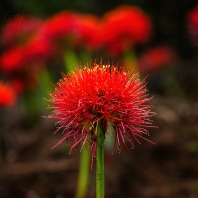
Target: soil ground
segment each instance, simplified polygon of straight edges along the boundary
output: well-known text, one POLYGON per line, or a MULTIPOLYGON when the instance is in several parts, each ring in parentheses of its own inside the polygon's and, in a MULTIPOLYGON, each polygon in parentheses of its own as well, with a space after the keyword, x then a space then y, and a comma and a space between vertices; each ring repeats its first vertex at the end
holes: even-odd
MULTIPOLYGON (((198 198, 198 105, 175 98, 160 97, 156 96, 153 101, 155 107, 153 109, 157 114, 154 119, 154 125, 158 126, 158 129, 149 129, 150 134, 149 139, 157 144, 155 145, 141 139, 141 146, 136 141, 135 148, 131 154, 123 148, 120 154, 115 150, 113 155, 111 151, 106 150, 105 162, 106 164, 105 173, 106 181, 105 190, 106 198, 192 198, 198 198)), ((1 113, 1 138, 2 148, 0 198, 70 198, 74 197, 78 174, 78 168, 80 153, 78 149, 69 154, 69 147, 67 143, 63 143, 55 149, 51 149, 57 142, 61 136, 61 133, 53 134, 55 130, 54 121, 40 118, 34 126, 29 126, 25 113, 19 109, 12 109, 1 113)), ((95 170, 90 171, 88 192, 86 198, 91 198, 95 197, 95 170)))

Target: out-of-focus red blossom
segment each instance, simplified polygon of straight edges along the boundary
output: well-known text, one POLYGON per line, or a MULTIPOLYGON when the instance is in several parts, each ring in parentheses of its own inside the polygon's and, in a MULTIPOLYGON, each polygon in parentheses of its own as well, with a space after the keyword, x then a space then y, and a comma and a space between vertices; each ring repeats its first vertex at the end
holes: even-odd
POLYGON ((187 15, 187 26, 188 30, 192 37, 193 41, 197 44, 198 44, 198 5, 192 9, 187 15))
POLYGON ((24 48, 25 48, 25 58, 27 63, 30 63, 40 61, 44 61, 52 57, 53 51, 53 46, 51 42, 45 38, 40 37, 36 37, 30 41, 24 48))
POLYGON ((130 153, 130 150, 125 141, 128 141, 134 148, 133 141, 139 138, 146 139, 143 135, 148 134, 147 127, 151 127, 152 122, 151 118, 155 113, 151 111, 152 105, 145 104, 152 98, 147 98, 148 94, 147 93, 145 81, 140 82, 138 74, 133 74, 124 70, 123 68, 119 69, 117 67, 99 64, 99 65, 96 64, 92 67, 87 67, 77 70, 67 75, 63 74, 63 79, 59 81, 58 86, 55 86, 55 93, 49 94, 52 98, 48 101, 54 105, 50 107, 53 109, 52 115, 49 115, 48 118, 56 119, 59 126, 56 131, 63 130, 64 134, 56 146, 67 140, 71 143, 71 147, 70 151, 79 144, 82 143, 81 147, 90 145, 90 149, 92 153, 92 163, 96 150, 96 144, 97 137, 95 131, 97 128, 99 122, 102 123, 103 132, 107 135, 111 134, 109 128, 112 124, 115 134, 115 146, 120 151, 123 145, 130 153))
POLYGON ((42 24, 42 20, 35 18, 22 15, 18 15, 13 18, 10 19, 4 26, 2 30, 2 37, 1 39, 4 45, 10 45, 23 44, 27 42, 38 30, 41 26, 42 24))
POLYGON ((7 73, 9 72, 11 73, 12 72, 24 70, 24 66, 25 66, 37 63, 39 64, 40 66, 39 61, 45 61, 52 57, 53 51, 53 47, 51 43, 47 40, 44 38, 36 37, 30 41, 25 45, 11 49, 2 54, 0 58, 0 64, 1 70, 7 73))
POLYGON ((102 42, 102 36, 101 38, 102 29, 101 22, 99 18, 93 15, 89 14, 88 15, 82 14, 84 15, 79 15, 78 18, 76 29, 76 33, 79 40, 78 43, 79 44, 82 46, 83 46, 89 50, 93 50, 97 49, 101 46, 102 42))
POLYGON ((16 97, 14 89, 9 85, 3 82, 0 82, 0 107, 11 106, 15 103, 16 97))
POLYGON ((107 47, 110 51, 111 53, 116 54, 120 53, 128 49, 135 44, 142 43, 146 42, 149 38, 151 34, 151 24, 150 20, 146 14, 140 9, 138 7, 132 6, 120 6, 118 8, 108 12, 104 15, 103 20, 103 36, 104 42, 107 47))
POLYGON ((0 67, 3 72, 11 72, 19 70, 24 64, 24 54, 25 56, 24 52, 25 52, 23 47, 16 47, 14 48, 9 50, 3 53, 0 58, 0 67))
POLYGON ((148 51, 139 58, 138 63, 139 71, 142 73, 146 73, 150 71, 155 70, 165 65, 167 65, 177 60, 177 58, 176 54, 171 48, 167 47, 159 46, 160 47, 156 47, 148 51))
POLYGON ((44 24, 40 32, 41 35, 47 39, 54 41, 56 41, 62 38, 69 36, 73 36, 76 25, 76 18, 78 14, 74 12, 68 11, 64 11, 60 13, 59 13, 52 17, 47 20, 44 24))

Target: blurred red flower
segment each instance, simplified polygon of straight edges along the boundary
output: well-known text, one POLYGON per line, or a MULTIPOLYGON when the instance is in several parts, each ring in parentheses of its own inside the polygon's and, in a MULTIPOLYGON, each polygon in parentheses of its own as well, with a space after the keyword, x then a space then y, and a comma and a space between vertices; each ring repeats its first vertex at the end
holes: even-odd
POLYGON ((24 47, 23 46, 21 47, 16 47, 9 50, 3 53, 0 58, 0 67, 2 71, 8 73, 6 72, 11 72, 19 70, 24 65, 25 55, 24 47))
POLYGON ((61 39, 62 38, 68 37, 72 37, 74 34, 76 26, 76 18, 78 14, 74 12, 70 11, 63 11, 50 18, 46 21, 41 29, 40 33, 43 37, 52 41, 57 41, 61 39))
POLYGON ((196 43, 194 44, 198 44, 198 5, 192 9, 187 15, 187 27, 189 32, 191 36, 193 41, 196 43))
POLYGON ((4 45, 12 45, 23 44, 27 42, 38 30, 41 27, 42 23, 41 19, 30 17, 22 15, 17 15, 6 23, 3 28, 2 31, 2 35, 1 39, 4 45))
POLYGON ((93 15, 89 14, 85 15, 84 13, 83 15, 79 15, 78 18, 76 28, 76 33, 78 38, 77 45, 85 48, 89 50, 89 51, 97 49, 101 46, 102 42, 101 35, 102 31, 101 22, 99 18, 93 15))
POLYGON ((1 69, 5 72, 12 72, 20 70, 23 70, 25 65, 26 66, 32 64, 36 64, 40 65, 40 62, 44 62, 53 56, 54 49, 52 45, 47 39, 38 37, 35 36, 35 37, 30 40, 27 44, 19 47, 16 47, 5 52, 4 52, 0 58, 0 65, 1 69))
POLYGON ((139 71, 142 73, 147 73, 147 72, 155 70, 165 65, 171 64, 172 63, 176 61, 177 57, 175 52, 171 48, 162 46, 159 46, 152 49, 151 49, 144 54, 139 58, 138 63, 139 71))
POLYGON ((137 7, 133 6, 120 6, 118 8, 108 12, 104 15, 103 20, 103 36, 104 42, 106 46, 110 51, 111 53, 116 54, 120 53, 128 49, 135 44, 142 43, 146 42, 149 38, 151 34, 151 23, 148 17, 142 10, 137 7))
POLYGON ((9 85, 5 83, 1 82, 0 83, 0 107, 8 106, 12 106, 15 103, 16 97, 14 89, 9 85))
POLYGON ((134 147, 133 140, 137 140, 138 137, 144 139, 143 135, 148 133, 146 129, 153 122, 149 119, 155 114, 149 110, 153 107, 145 103, 152 99, 148 97, 145 82, 140 82, 138 74, 134 74, 109 65, 103 65, 100 63, 99 65, 95 64, 93 68, 86 67, 75 71, 67 75, 63 74, 63 79, 59 81, 58 86, 55 86, 55 93, 49 94, 52 98, 48 101, 53 104, 51 107, 53 110, 52 115, 49 115, 48 118, 53 118, 57 120, 58 127, 56 131, 63 130, 64 134, 56 146, 60 144, 65 140, 69 140, 71 144, 71 148, 70 151, 79 144, 82 143, 82 147, 91 144, 90 148, 92 153, 92 162, 96 151, 96 143, 97 137, 95 134, 95 130, 97 130, 98 122, 102 122, 103 132, 109 135, 109 128, 111 124, 114 128, 115 138, 115 145, 120 151, 123 145, 130 151, 130 150, 124 140, 129 141, 132 147, 134 147))
POLYGON ((25 53, 25 58, 27 63, 35 63, 41 61, 43 62, 52 57, 53 53, 53 47, 52 43, 48 40, 46 38, 37 36, 38 37, 33 38, 30 42, 29 41, 25 47, 24 45, 25 53))

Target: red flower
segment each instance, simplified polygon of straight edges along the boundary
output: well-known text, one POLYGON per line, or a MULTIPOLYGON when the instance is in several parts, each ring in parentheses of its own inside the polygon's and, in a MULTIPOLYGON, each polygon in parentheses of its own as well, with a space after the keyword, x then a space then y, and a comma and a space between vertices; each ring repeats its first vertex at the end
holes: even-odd
POLYGON ((44 61, 48 59, 52 56, 53 52, 53 47, 51 43, 47 39, 43 38, 42 38, 38 36, 38 37, 33 38, 24 48, 25 48, 25 57, 27 62, 30 63, 41 61, 44 61))
POLYGON ((100 47, 102 43, 101 34, 102 31, 101 22, 96 16, 90 14, 88 15, 79 15, 76 28, 76 33, 79 38, 79 40, 77 44, 79 45, 79 44, 86 47, 89 50, 94 50, 100 47))
POLYGON ((23 15, 18 15, 16 16, 10 20, 8 22, 3 28, 2 33, 2 40, 5 45, 8 45, 22 43, 27 42, 25 41, 32 37, 31 36, 35 34, 35 33, 38 29, 41 26, 42 22, 40 19, 28 17, 23 15))
POLYGON ((107 47, 110 48, 110 51, 115 54, 122 52, 128 49, 135 44, 139 43, 143 43, 147 41, 151 34, 151 23, 149 19, 142 10, 141 10, 137 7, 123 6, 121 6, 116 9, 105 14, 103 21, 104 26, 103 29, 103 33, 104 41, 107 47))
POLYGON ((165 65, 172 63, 176 60, 176 55, 172 49, 168 47, 159 46, 152 49, 147 52, 141 57, 140 58, 138 63, 139 69, 140 72, 145 73, 150 71, 155 70, 165 65))
POLYGON ((4 53, 0 58, 0 65, 1 69, 5 72, 11 72, 19 70, 24 64, 24 52, 25 52, 23 47, 18 47, 14 48, 5 52, 4 53))
POLYGON ((14 104, 16 97, 15 93, 12 87, 11 86, 6 84, 2 82, 0 82, 0 107, 7 106, 12 106, 14 104))
POLYGON ((58 40, 65 37, 71 36, 75 33, 74 32, 76 25, 76 20, 77 14, 73 12, 66 11, 57 14, 46 21, 43 26, 40 33, 41 33, 41 35, 48 39, 57 41, 58 40))
POLYGON ((51 43, 47 40, 38 36, 35 36, 34 38, 24 45, 19 47, 16 47, 3 53, 1 57, 0 58, 0 66, 2 70, 3 71, 7 73, 22 71, 32 72, 34 70, 30 69, 30 68, 32 64, 34 68, 37 64, 39 67, 53 56, 54 49, 51 43))
POLYGON ((188 25, 187 23, 188 30, 191 35, 194 42, 196 42, 197 45, 198 43, 198 6, 194 7, 187 15, 187 19, 188 25))
POLYGON ((124 69, 118 70, 116 67, 108 65, 103 65, 100 63, 99 65, 95 64, 93 68, 86 67, 79 70, 76 70, 68 75, 62 74, 64 79, 59 81, 58 86, 55 86, 55 92, 49 95, 53 98, 48 101, 55 106, 52 106, 53 112, 48 118, 53 118, 58 120, 57 123, 59 126, 56 131, 63 130, 64 134, 56 146, 60 144, 66 139, 70 141, 71 145, 70 151, 79 144, 82 143, 82 147, 91 144, 90 148, 92 153, 92 162, 96 151, 96 143, 97 137, 94 133, 97 128, 99 120, 103 123, 104 132, 109 135, 109 126, 112 125, 115 132, 115 145, 120 152, 123 144, 130 152, 125 140, 130 142, 133 148, 133 140, 137 140, 137 138, 147 139, 142 136, 148 133, 146 129, 153 122, 149 119, 155 114, 149 110, 153 106, 144 104, 152 98, 147 98, 145 82, 140 82, 138 74, 133 75, 129 72, 124 71, 124 69))

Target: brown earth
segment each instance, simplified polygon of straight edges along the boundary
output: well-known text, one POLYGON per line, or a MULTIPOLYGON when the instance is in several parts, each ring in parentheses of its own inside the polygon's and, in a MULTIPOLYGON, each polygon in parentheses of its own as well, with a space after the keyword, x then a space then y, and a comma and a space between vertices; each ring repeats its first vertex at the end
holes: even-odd
MULTIPOLYGON (((194 103, 187 102, 183 100, 174 98, 155 97, 153 101, 155 106, 153 110, 158 112, 154 119, 154 124, 160 127, 157 129, 150 129, 150 140, 156 143, 156 145, 150 143, 142 140, 140 146, 136 141, 135 148, 130 155, 124 148, 120 154, 116 151, 112 154, 107 150, 105 159, 106 167, 105 171, 106 181, 105 190, 106 198, 173 198, 198 198, 198 106, 194 103)), ((51 149, 59 139, 62 133, 53 134, 55 128, 53 120, 40 118, 35 125, 29 125, 25 113, 18 106, 16 109, 8 110, 1 112, 1 126, 2 158, 1 179, 0 192, 1 198, 67 198, 74 197, 78 173, 78 168, 80 153, 78 149, 74 150, 72 154, 68 154, 69 150, 67 143, 63 143, 55 149, 51 149)), ((86 198, 91 198, 95 197, 95 169, 90 174, 88 192, 86 198)))

